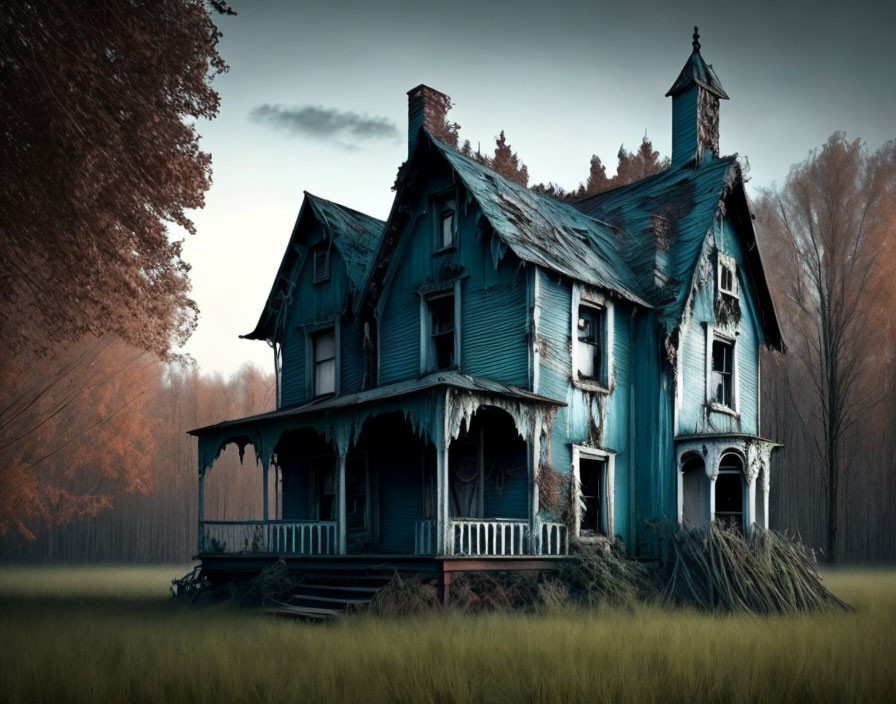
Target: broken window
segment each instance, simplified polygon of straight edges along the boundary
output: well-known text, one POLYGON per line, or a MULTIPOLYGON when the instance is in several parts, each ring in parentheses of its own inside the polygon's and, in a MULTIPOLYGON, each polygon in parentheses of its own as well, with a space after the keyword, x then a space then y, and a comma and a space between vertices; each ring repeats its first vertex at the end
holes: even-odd
POLYGON ((333 328, 318 333, 313 336, 313 391, 315 397, 322 396, 335 393, 336 381, 336 348, 334 328, 333 328))
POLYGON ((321 246, 313 250, 313 283, 319 283, 328 280, 330 276, 329 248, 326 246, 321 246))
POLYGON ((714 338, 712 346, 712 403, 729 408, 733 408, 732 388, 734 344, 731 342, 714 338))
POLYGON ((449 197, 444 197, 437 201, 435 206, 436 218, 435 227, 436 225, 436 251, 440 251, 452 248, 456 245, 457 217, 455 199, 452 193, 449 197))
POLYGON ((603 491, 606 462, 602 460, 588 459, 580 459, 579 464, 580 509, 579 532, 585 535, 594 535, 602 532, 604 528, 604 512, 603 491))
POLYGON ((579 378, 604 383, 604 349, 606 309, 589 305, 581 304, 578 311, 577 334, 577 370, 579 378))
POLYGON ((736 297, 737 293, 736 264, 735 259, 720 252, 718 254, 718 288, 720 293, 726 295, 736 297))
POLYGON ((455 326, 455 296, 450 293, 427 299, 430 314, 431 360, 434 369, 439 370, 454 368, 457 364, 456 355, 455 326))

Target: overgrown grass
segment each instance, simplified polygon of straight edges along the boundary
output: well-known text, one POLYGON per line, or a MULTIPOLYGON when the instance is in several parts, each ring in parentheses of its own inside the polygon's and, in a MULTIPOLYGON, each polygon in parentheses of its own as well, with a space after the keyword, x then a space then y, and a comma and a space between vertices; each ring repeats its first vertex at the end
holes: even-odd
POLYGON ((167 602, 167 582, 185 569, 0 570, 0 698, 10 702, 181 701, 321 702, 340 701, 455 702, 631 702, 717 700, 740 702, 824 701, 896 701, 896 571, 848 571, 828 573, 826 580, 836 594, 856 607, 856 614, 828 612, 794 616, 716 615, 648 606, 606 608, 591 612, 562 607, 543 614, 443 614, 418 618, 378 619, 368 615, 351 616, 331 625, 303 624, 223 606, 196 611, 167 602))

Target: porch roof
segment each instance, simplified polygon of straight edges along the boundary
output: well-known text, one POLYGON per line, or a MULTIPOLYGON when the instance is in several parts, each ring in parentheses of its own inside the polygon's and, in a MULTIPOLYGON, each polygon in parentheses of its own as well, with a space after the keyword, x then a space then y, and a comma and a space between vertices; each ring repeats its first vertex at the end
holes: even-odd
POLYGON ((439 387, 450 387, 466 391, 494 394, 512 399, 556 406, 566 406, 566 402, 536 394, 520 388, 481 378, 475 378, 457 371, 444 371, 428 375, 421 378, 402 381, 347 395, 317 399, 304 404, 237 419, 229 420, 187 431, 191 435, 198 436, 202 434, 236 426, 242 426, 253 423, 319 413, 353 407, 380 400, 384 400, 417 393, 439 387))
POLYGON ((368 418, 379 414, 400 413, 411 422, 415 432, 424 432, 431 435, 445 420, 438 410, 441 402, 433 392, 440 389, 453 392, 454 405, 444 427, 453 437, 480 405, 496 405, 513 414, 519 432, 525 436, 530 429, 519 425, 524 417, 536 418, 541 422, 558 407, 567 403, 487 379, 477 378, 455 371, 444 371, 347 395, 320 399, 301 405, 223 422, 187 431, 199 439, 199 458, 200 472, 208 468, 228 443, 237 443, 242 457, 246 444, 253 444, 257 461, 267 466, 282 434, 290 430, 309 428, 319 432, 343 450, 347 449, 368 418))

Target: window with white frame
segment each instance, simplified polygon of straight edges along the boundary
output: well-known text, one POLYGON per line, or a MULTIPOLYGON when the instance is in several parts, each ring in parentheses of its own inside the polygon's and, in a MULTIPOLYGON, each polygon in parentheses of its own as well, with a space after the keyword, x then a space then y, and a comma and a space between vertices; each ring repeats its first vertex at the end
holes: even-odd
POLYGON ((334 327, 313 334, 312 339, 313 367, 313 395, 316 397, 334 394, 336 390, 336 339, 334 327))
POLYGON ((714 338, 712 342, 711 361, 711 402, 720 406, 734 409, 733 391, 734 343, 724 339, 714 338))
POLYGON ((605 307, 580 301, 577 312, 575 338, 576 353, 575 358, 575 374, 577 379, 602 385, 606 385, 606 369, 607 365, 606 352, 606 336, 607 316, 605 307))
POLYGON ((736 271, 736 262, 734 258, 721 252, 718 252, 717 263, 717 287, 720 294, 734 297, 738 297, 738 291, 736 271))
POLYGON ((615 455, 611 452, 583 446, 573 446, 573 467, 576 496, 574 507, 576 533, 580 536, 585 537, 602 535, 613 536, 613 507, 612 492, 615 461, 615 455))

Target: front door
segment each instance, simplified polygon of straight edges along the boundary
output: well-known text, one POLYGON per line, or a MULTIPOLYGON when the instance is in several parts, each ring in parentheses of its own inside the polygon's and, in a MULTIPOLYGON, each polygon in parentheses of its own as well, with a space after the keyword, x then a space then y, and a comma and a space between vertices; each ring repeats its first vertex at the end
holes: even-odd
POLYGON ((451 443, 449 450, 449 494, 450 516, 460 518, 481 518, 484 514, 484 473, 482 469, 481 442, 481 433, 462 435, 451 443))

